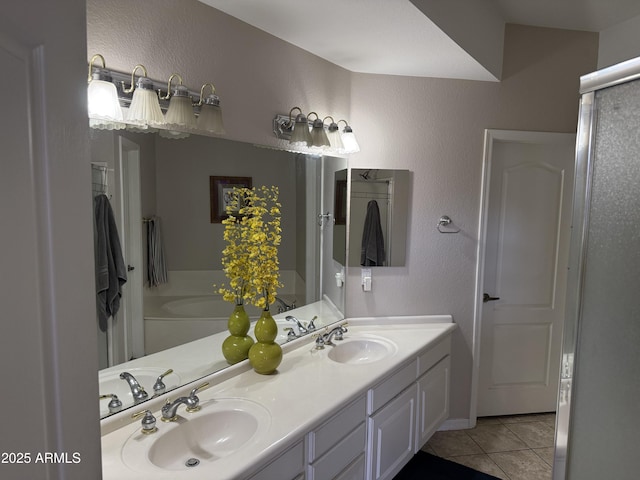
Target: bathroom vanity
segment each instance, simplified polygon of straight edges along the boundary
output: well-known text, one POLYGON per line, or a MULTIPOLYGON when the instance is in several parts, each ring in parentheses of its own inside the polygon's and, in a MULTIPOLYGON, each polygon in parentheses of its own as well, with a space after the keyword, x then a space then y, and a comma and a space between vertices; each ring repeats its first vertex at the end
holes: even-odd
POLYGON ((451 334, 456 327, 450 316, 424 316, 350 319, 342 340, 334 340, 322 349, 316 349, 316 339, 306 335, 283 346, 285 354, 276 374, 267 376, 256 374, 246 362, 217 373, 143 404, 156 418, 157 433, 142 434, 140 421, 131 418, 136 409, 129 409, 102 420, 103 478, 108 479, 151 478, 171 480, 201 478, 266 480, 391 479, 424 444, 448 416, 451 334), (160 408, 168 396, 172 399, 192 394, 199 398, 200 410, 189 414, 182 405, 177 409, 177 421, 162 423, 160 408), (209 382, 209 387, 193 392, 194 388, 209 382))

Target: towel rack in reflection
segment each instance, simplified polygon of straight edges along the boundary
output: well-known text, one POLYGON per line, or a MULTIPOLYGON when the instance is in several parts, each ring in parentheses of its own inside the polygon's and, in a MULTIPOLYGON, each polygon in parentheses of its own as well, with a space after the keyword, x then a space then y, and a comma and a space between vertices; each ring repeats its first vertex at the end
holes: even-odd
POLYGON ((454 222, 452 220, 449 216, 445 215, 442 215, 438 221, 437 226, 438 231, 443 234, 452 234, 459 233, 460 229, 458 228, 454 230, 443 230, 443 228, 447 227, 454 222))

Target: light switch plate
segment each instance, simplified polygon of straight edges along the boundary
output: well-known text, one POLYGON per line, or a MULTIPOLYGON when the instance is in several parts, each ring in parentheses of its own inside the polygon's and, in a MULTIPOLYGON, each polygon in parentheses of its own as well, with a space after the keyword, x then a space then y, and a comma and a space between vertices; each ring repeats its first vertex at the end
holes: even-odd
POLYGON ((362 286, 364 291, 371 291, 372 283, 372 270, 369 268, 363 268, 362 271, 362 286))

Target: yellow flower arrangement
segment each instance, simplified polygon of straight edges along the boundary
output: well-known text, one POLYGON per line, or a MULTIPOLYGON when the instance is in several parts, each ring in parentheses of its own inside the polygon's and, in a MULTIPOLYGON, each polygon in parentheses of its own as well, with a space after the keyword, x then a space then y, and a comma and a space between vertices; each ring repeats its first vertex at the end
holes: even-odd
POLYGON ((222 253, 223 269, 230 283, 218 289, 225 301, 234 302, 238 305, 246 302, 266 310, 275 300, 277 289, 281 286, 279 274, 278 248, 281 242, 280 211, 281 205, 278 201, 279 189, 275 186, 263 186, 256 188, 235 188, 231 202, 226 206, 229 217, 221 222, 225 225, 224 240, 228 243, 222 253))

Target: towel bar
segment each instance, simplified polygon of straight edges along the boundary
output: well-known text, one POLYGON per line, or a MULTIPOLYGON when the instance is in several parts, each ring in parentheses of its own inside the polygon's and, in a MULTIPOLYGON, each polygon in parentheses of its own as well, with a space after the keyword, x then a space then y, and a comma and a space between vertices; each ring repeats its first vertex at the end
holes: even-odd
POLYGON ((438 221, 437 226, 438 231, 443 234, 452 234, 459 233, 461 229, 451 230, 452 231, 446 230, 442 230, 442 227, 446 227, 453 223, 452 219, 448 216, 446 215, 442 215, 438 221))

